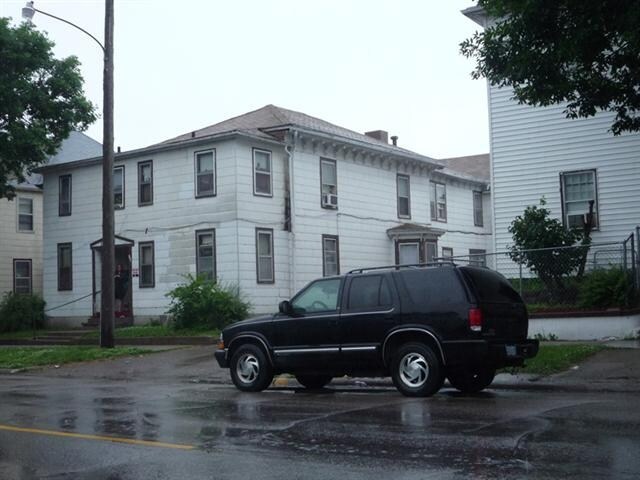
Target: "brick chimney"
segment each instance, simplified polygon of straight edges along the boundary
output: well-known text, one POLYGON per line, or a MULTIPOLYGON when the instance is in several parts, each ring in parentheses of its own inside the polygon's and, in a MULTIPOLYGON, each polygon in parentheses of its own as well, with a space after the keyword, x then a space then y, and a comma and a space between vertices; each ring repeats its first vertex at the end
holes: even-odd
POLYGON ((365 135, 388 144, 388 132, 383 130, 377 130, 373 131, 365 132, 365 135))

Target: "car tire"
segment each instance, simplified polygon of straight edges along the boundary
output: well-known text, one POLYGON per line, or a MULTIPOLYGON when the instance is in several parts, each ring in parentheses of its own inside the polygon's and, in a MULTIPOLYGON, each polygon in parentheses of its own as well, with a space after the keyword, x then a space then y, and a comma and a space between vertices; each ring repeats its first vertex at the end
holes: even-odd
POLYGON ((255 392, 261 391, 269 387, 273 379, 273 371, 267 357, 261 348, 252 344, 247 344, 239 346, 231 357, 230 366, 231 377, 234 384, 240 391, 255 392))
POLYGON ((496 373, 496 369, 488 366, 475 367, 455 368, 448 373, 447 377, 451 385, 458 390, 464 393, 477 393, 489 386, 492 382, 496 373))
POLYGON ((408 343, 401 346, 394 354, 391 364, 391 374, 394 385, 403 395, 413 397, 427 397, 433 395, 442 387, 444 380, 442 365, 434 351, 427 345, 420 343, 408 343))
POLYGON ((296 375, 296 380, 304 387, 311 390, 316 389, 320 389, 324 387, 331 382, 333 376, 323 375, 296 375))

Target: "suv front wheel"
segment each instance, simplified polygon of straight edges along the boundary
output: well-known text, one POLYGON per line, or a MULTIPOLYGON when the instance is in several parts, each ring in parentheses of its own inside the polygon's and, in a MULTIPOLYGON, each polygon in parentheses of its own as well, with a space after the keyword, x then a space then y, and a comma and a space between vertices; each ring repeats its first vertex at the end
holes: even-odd
POLYGON ((262 349, 255 345, 251 344, 246 344, 240 346, 232 355, 230 363, 230 371, 232 380, 234 384, 239 390, 251 392, 257 392, 266 389, 271 383, 273 379, 273 372, 267 358, 262 349))
POLYGON ((438 358, 431 348, 424 344, 420 343, 408 343, 403 345, 396 351, 391 363, 391 375, 395 386, 404 396, 423 397, 431 396, 436 393, 442 386, 444 381, 444 377, 441 364, 438 358))

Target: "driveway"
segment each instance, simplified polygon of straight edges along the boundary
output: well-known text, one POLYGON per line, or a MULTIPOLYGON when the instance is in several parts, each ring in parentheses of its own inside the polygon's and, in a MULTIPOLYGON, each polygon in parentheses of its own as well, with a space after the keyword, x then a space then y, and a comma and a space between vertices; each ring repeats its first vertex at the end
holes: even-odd
MULTIPOLYGON (((0 479, 124 479, 275 478, 435 478, 636 478, 640 468, 640 414, 636 403, 638 392, 625 387, 630 377, 607 380, 606 387, 578 389, 571 379, 546 381, 543 388, 531 389, 528 381, 495 388, 474 396, 463 396, 446 387, 431 399, 407 399, 383 383, 375 387, 352 382, 338 384, 321 392, 309 393, 295 387, 273 387, 259 394, 240 393, 229 383, 228 374, 215 366, 211 347, 194 347, 139 357, 0 376, 0 479)), ((639 351, 612 354, 625 365, 633 361, 639 351)))

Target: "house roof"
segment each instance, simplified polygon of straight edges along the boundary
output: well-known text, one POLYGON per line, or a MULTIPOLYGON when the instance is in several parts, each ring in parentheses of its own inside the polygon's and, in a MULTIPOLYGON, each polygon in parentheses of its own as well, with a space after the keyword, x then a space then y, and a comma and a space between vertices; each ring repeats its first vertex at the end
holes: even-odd
POLYGON ((486 183, 490 182, 490 155, 488 154, 483 154, 459 157, 455 157, 442 159, 438 159, 437 162, 446 167, 441 173, 451 173, 455 176, 461 174, 464 176, 471 177, 486 183))
POLYGON ((163 144, 190 139, 194 132, 196 137, 206 136, 229 131, 249 131, 255 134, 269 136, 264 131, 281 127, 296 126, 335 135, 376 145, 388 145, 388 143, 336 125, 321 119, 299 112, 269 104, 261 108, 185 134, 173 138, 162 142, 163 144))
POLYGON ((67 139, 64 140, 57 154, 48 159, 47 165, 54 165, 71 162, 83 159, 95 157, 102 155, 102 144, 81 132, 72 131, 67 139))
POLYGON ((320 133, 356 142, 379 149, 384 148, 390 153, 425 161, 435 165, 436 163, 431 157, 425 156, 412 151, 391 145, 386 142, 306 114, 269 104, 259 109, 172 138, 155 145, 168 145, 179 142, 231 132, 241 132, 268 139, 274 138, 269 132, 280 130, 291 127, 308 131, 312 133, 320 133))

